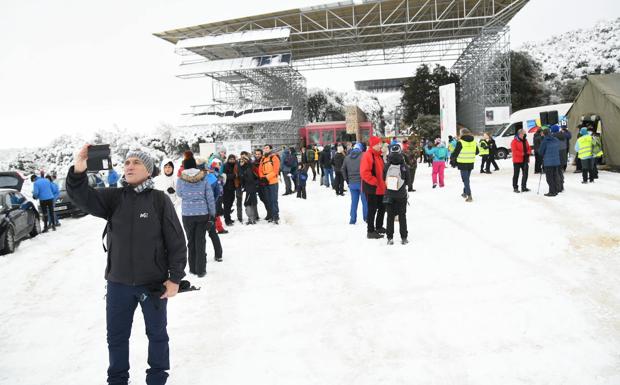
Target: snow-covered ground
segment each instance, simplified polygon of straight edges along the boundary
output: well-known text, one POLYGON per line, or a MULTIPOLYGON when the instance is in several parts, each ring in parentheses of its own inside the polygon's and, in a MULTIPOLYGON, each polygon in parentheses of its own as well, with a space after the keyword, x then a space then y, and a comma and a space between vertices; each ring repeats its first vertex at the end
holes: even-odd
MULTIPOLYGON (((490 175, 472 174, 473 204, 460 199, 461 182, 456 170, 447 169, 447 188, 431 190, 430 169, 421 164, 407 211, 411 244, 387 246, 384 240, 366 240, 364 224, 348 225, 349 196, 340 197, 310 181, 306 202, 291 196, 279 198, 283 225, 261 224, 251 227, 236 224, 223 237, 224 263, 214 263, 210 245, 206 279, 189 278, 203 290, 180 295, 169 302, 169 333, 171 337, 171 384, 331 384, 462 384, 576 384, 620 384, 620 174, 602 172, 594 185, 580 185, 580 175, 567 173, 566 192, 555 198, 544 197, 546 182, 537 196, 538 175, 530 174, 530 194, 513 194, 511 184, 512 165, 503 160, 501 171, 490 175)), ((0 257, 0 384, 55 385, 105 383, 106 364, 104 255, 101 246, 102 220, 89 217, 64 221, 61 229, 23 242, 15 254, 0 257)), ((131 345, 132 383, 144 384, 147 344, 141 312, 136 312, 131 345)))

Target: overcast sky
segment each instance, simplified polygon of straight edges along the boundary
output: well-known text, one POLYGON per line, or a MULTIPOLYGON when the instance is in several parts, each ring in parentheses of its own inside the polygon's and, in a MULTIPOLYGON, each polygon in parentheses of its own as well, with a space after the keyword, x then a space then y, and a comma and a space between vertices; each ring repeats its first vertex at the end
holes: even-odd
MULTIPOLYGON (((173 53, 173 45, 153 36, 154 32, 268 12, 321 4, 330 1, 302 0, 241 1, 195 0, 117 0, 95 1, 72 0, 2 1, 0 8, 0 148, 43 146, 59 134, 88 133, 117 126, 134 131, 149 131, 161 122, 175 123, 181 113, 187 112, 190 105, 207 103, 207 80, 183 80, 175 77, 180 58, 173 53)), ((526 41, 541 40, 569 30, 590 27, 600 20, 610 20, 620 16, 620 0, 532 0, 511 22, 511 39, 513 48, 526 41)), ((400 65, 337 70, 304 72, 309 86, 330 87, 340 89, 353 89, 353 80, 406 76, 413 73, 413 65, 400 65)))

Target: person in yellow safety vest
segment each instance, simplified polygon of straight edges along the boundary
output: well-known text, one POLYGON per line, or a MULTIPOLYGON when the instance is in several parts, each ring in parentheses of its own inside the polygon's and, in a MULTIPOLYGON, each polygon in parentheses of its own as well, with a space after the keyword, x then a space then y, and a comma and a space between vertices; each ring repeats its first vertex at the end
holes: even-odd
POLYGON ((479 140, 478 146, 479 154, 482 158, 480 173, 484 173, 491 174, 490 167, 490 162, 489 157, 490 151, 488 139, 489 137, 487 133, 484 133, 483 138, 479 140))
POLYGON ((460 137, 451 156, 451 164, 459 168, 464 186, 462 196, 466 202, 472 202, 472 196, 470 182, 471 171, 473 170, 476 156, 479 152, 479 150, 473 137, 468 129, 464 128, 460 130, 460 137))
POLYGON ((599 160, 603 155, 602 145, 601 140, 599 134, 595 132, 593 126, 591 129, 589 126, 588 130, 592 139, 592 152, 593 156, 592 163, 592 171, 594 179, 598 179, 598 167, 597 167, 599 160))
POLYGON ((575 150, 578 158, 580 159, 582 168, 582 183, 585 184, 589 182, 594 182, 593 165, 593 142, 591 134, 585 126, 580 129, 580 136, 577 140, 575 146, 575 150))

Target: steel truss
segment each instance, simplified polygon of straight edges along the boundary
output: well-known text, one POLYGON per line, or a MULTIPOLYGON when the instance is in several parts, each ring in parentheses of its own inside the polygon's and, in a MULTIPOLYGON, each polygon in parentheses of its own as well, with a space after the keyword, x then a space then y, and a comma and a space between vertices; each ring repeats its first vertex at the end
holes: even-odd
POLYGON ((485 127, 484 107, 503 106, 510 106, 511 102, 510 73, 510 52, 509 27, 505 27, 490 27, 483 30, 480 36, 472 41, 452 68, 453 72, 459 73, 461 89, 458 111, 459 122, 465 126, 479 132, 483 131, 485 127))
MULTIPOLYGON (((154 35, 177 45, 176 52, 182 56, 184 63, 288 54, 292 56, 292 66, 297 70, 307 70, 401 63, 427 63, 457 61, 453 69, 462 75, 459 121, 472 128, 484 127, 483 112, 485 106, 510 104, 509 62, 508 47, 508 30, 503 28, 529 0, 355 0, 285 11, 212 23, 162 32, 154 35), (252 31, 283 29, 288 29, 288 36, 276 34, 275 38, 239 39, 233 43, 225 39, 217 40, 217 36, 244 33, 250 37, 252 31), (190 38, 213 37, 210 42, 202 45, 180 44, 190 38)), ((218 76, 207 75, 215 79, 214 94, 217 101, 242 105, 265 103, 280 96, 261 89, 274 83, 277 90, 289 89, 280 82, 254 69, 250 72, 236 71, 218 76)), ((280 130, 266 129, 275 139, 265 138, 277 145, 283 138, 294 138, 292 127, 280 130)), ((292 89, 302 89, 300 79, 288 77, 292 89)), ((288 95, 291 104, 301 106, 301 95, 288 95)), ((297 120, 290 125, 304 126, 305 121, 297 120)), ((273 70, 273 77, 286 76, 273 70)), ((298 112, 297 119, 301 119, 302 113, 298 112)))

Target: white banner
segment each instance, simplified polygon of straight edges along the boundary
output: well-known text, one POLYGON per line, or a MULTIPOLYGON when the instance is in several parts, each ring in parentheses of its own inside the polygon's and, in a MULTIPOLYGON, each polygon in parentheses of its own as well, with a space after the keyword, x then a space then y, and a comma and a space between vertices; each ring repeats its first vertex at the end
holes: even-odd
POLYGON ((448 135, 456 136, 456 94, 455 83, 450 84, 439 87, 440 103, 440 122, 441 140, 448 144, 448 135))

